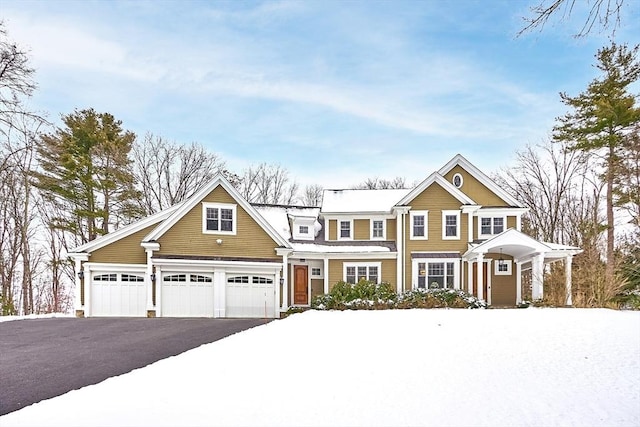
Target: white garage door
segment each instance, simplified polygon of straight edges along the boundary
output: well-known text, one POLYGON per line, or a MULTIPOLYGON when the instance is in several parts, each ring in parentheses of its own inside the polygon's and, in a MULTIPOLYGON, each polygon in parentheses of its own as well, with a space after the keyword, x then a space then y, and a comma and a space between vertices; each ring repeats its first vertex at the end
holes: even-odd
POLYGON ((227 276, 226 295, 226 317, 240 317, 271 318, 275 317, 275 309, 274 302, 275 296, 274 275, 252 275, 230 274, 227 276))
POLYGON ((146 316, 146 292, 143 273, 128 273, 94 272, 92 276, 91 303, 92 310, 90 315, 95 316, 146 316))
POLYGON ((194 273, 168 272, 163 274, 162 287, 162 317, 213 317, 214 313, 214 301, 213 278, 212 274, 194 273))

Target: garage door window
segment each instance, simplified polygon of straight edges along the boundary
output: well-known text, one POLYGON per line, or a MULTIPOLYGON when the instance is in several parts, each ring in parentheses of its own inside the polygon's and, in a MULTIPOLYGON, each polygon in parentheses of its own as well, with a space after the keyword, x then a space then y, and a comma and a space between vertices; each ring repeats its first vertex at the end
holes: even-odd
POLYGON ((96 281, 117 281, 117 274, 113 273, 114 274, 104 274, 95 276, 93 280, 96 281))
POLYGON ((144 281, 144 277, 135 275, 126 274, 122 274, 122 279, 120 279, 124 282, 142 282, 144 281))
POLYGON ((254 276, 251 281, 255 284, 273 284, 273 280, 269 278, 263 277, 254 276))
POLYGON ((233 277, 229 277, 227 280, 228 283, 249 283, 249 277, 247 276, 235 276, 233 277))
POLYGON ((186 282, 186 274, 180 274, 176 275, 164 276, 164 279, 162 279, 166 282, 186 282))
POLYGON ((200 282, 211 283, 213 278, 205 276, 201 275, 195 275, 191 274, 190 277, 191 282, 200 282))

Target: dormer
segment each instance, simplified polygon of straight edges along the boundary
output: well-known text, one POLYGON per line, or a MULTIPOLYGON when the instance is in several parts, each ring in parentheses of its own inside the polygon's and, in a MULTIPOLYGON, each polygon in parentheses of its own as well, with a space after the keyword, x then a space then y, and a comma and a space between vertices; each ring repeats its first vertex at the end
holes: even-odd
POLYGON ((291 234, 293 240, 300 240, 313 241, 320 231, 322 227, 318 220, 319 208, 289 208, 287 213, 291 224, 291 234))

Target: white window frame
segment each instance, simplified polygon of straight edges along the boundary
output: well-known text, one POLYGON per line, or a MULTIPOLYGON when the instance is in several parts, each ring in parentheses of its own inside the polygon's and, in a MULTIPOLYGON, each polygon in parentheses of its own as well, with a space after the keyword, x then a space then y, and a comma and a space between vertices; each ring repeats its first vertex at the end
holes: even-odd
POLYGON ((202 230, 203 234, 228 235, 236 235, 238 226, 237 205, 235 204, 214 203, 210 202, 202 202, 202 230), (228 209, 232 210, 232 231, 212 230, 207 230, 207 209, 217 209, 218 213, 219 229, 221 226, 221 209, 228 209))
POLYGON ((478 239, 479 239, 492 237, 500 233, 495 233, 494 228, 494 218, 501 218, 503 221, 503 233, 507 228, 507 217, 502 215, 483 215, 478 217, 478 239), (491 234, 486 234, 482 233, 482 219, 491 219, 491 234))
POLYGON ((410 213, 410 240, 428 240, 428 226, 429 222, 428 217, 429 210, 419 210, 413 211, 413 209, 410 213), (414 236, 414 216, 424 216, 424 227, 425 231, 424 236, 414 236))
POLYGON ((460 210, 442 210, 442 240, 461 240, 461 214, 460 210), (456 236, 446 236, 446 216, 456 216, 456 236))
POLYGON ((453 282, 453 289, 461 289, 461 273, 460 268, 461 262, 461 258, 412 258, 412 289, 418 289, 419 265, 421 263, 425 263, 425 270, 426 274, 425 285, 426 289, 430 289, 430 285, 428 282, 428 264, 437 263, 444 263, 445 275, 446 273, 447 263, 454 263, 453 282))
POLYGON ((371 218, 370 221, 370 240, 386 240, 386 219, 382 218, 371 218), (376 237, 374 237, 374 222, 381 222, 382 224, 382 236, 376 237))
POLYGON ((507 270, 505 271, 499 271, 499 260, 494 260, 494 275, 499 276, 508 276, 512 275, 512 260, 503 260, 502 262, 507 266, 507 270))
POLYGON ((382 283, 382 277, 381 262, 343 262, 343 281, 347 283, 347 267, 356 267, 356 276, 355 281, 357 284, 359 280, 357 273, 358 267, 367 267, 367 280, 369 280, 369 267, 377 267, 378 275, 378 284, 382 283))
POLYGON ((463 176, 459 173, 455 173, 452 178, 452 182, 453 186, 459 189, 463 186, 464 182, 463 176), (456 178, 460 177, 460 184, 458 187, 455 183, 456 178))
POLYGON ((353 219, 338 219, 337 222, 337 240, 353 240, 354 232, 354 223, 353 219), (341 226, 343 222, 345 222, 349 223, 349 236, 347 237, 341 237, 341 226))

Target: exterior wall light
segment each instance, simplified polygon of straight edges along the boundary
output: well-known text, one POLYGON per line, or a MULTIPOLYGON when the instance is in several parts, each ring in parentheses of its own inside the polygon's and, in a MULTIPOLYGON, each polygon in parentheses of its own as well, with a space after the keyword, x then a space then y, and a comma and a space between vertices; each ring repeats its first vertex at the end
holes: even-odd
POLYGON ((216 242, 219 246, 220 245, 223 243, 223 240, 219 238, 219 239, 216 240, 216 242))
POLYGON ((79 278, 81 281, 84 277, 84 272, 85 271, 81 270, 77 273, 79 278))
POLYGON ((156 278, 155 272, 154 274, 153 272, 150 276, 151 281, 154 282, 155 282, 156 278))

